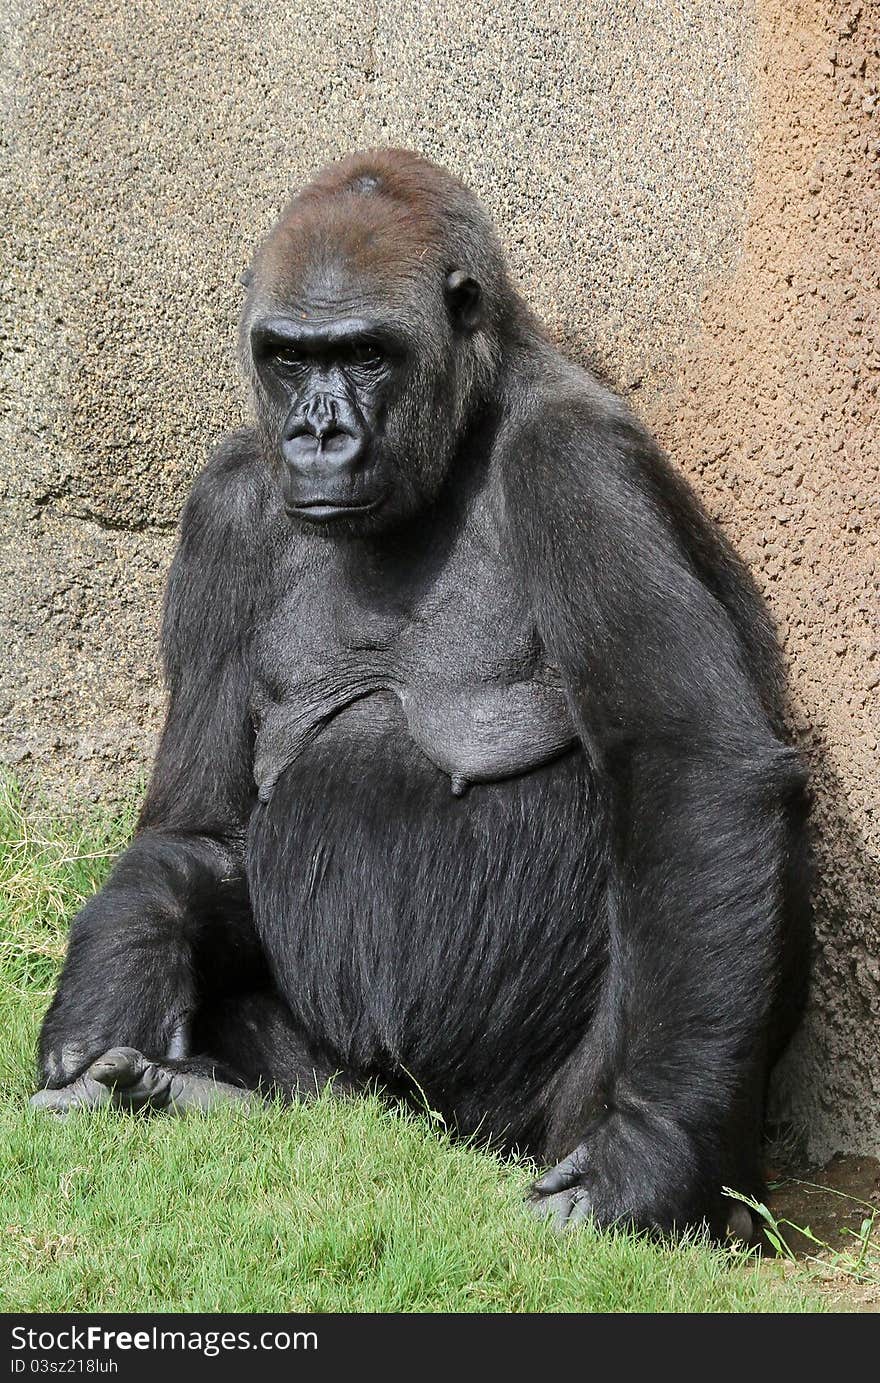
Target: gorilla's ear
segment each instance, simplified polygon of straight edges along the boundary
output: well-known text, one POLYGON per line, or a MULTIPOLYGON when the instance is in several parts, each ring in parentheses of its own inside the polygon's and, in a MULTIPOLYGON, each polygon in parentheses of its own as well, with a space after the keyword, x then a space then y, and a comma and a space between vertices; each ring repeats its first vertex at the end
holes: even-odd
POLYGON ((249 266, 240 274, 240 284, 245 288, 249 288, 254 280, 254 272, 253 268, 249 266))
POLYGON ((457 269, 448 274, 445 283, 445 297, 452 317, 461 326, 467 329, 473 329, 478 323, 481 311, 482 291, 478 282, 463 270, 457 269))

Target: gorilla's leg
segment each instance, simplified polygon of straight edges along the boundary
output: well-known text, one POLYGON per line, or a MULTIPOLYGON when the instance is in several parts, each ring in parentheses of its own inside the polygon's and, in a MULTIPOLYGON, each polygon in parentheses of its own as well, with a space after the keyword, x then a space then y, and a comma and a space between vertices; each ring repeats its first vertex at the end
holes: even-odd
POLYGON ((286 1004, 274 990, 262 989, 213 1001, 198 1012, 192 1027, 189 1050, 208 1053, 223 1067, 234 1072, 245 1086, 294 1099, 312 1098, 331 1082, 336 1093, 351 1093, 364 1088, 365 1082, 359 1081, 310 1044, 297 1026, 286 1004))
POLYGON ((174 1054, 160 1060, 151 1060, 133 1048, 119 1047, 109 1050, 66 1086, 39 1091, 30 1101, 34 1108, 59 1115, 108 1103, 133 1111, 146 1107, 178 1113, 209 1109, 224 1102, 251 1106, 261 1093, 279 1093, 289 1099, 310 1097, 332 1081, 337 1093, 352 1092, 361 1087, 326 1058, 314 1052, 296 1028, 289 1011, 279 996, 267 990, 247 994, 217 997, 195 1014, 192 1021, 177 1028, 170 1049, 174 1054))

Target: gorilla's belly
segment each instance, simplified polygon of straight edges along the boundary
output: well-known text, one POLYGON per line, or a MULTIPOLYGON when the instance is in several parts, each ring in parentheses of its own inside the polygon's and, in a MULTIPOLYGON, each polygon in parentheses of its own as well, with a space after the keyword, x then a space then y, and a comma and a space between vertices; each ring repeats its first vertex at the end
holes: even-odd
POLYGON ((597 978, 604 959, 602 827, 583 754, 571 753, 528 774, 452 796, 448 781, 415 745, 397 698, 381 697, 369 738, 362 733, 367 702, 360 702, 311 741, 280 776, 270 800, 255 809, 249 844, 249 874, 255 919, 281 989, 308 1034, 346 1068, 394 1080, 409 1072, 442 1108, 468 1124, 462 1101, 486 1112, 506 1107, 524 1081, 540 1081, 589 1022, 597 978))
POLYGON ((381 733, 389 719, 389 696, 402 709, 409 736, 427 758, 451 780, 452 790, 458 796, 472 783, 488 783, 523 774, 556 757, 575 744, 575 734, 563 690, 547 675, 505 684, 444 685, 441 681, 428 688, 404 685, 384 687, 368 679, 337 678, 301 688, 287 701, 266 704, 261 710, 255 753, 254 774, 261 800, 267 802, 281 773, 300 756, 309 743, 345 719, 345 731, 370 739, 381 733))

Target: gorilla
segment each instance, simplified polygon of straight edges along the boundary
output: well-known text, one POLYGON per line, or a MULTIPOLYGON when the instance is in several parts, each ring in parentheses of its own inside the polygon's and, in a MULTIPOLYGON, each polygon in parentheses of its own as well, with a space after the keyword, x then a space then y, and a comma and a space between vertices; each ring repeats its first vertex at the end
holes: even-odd
POLYGON ((589 1221, 664 1233, 696 1225, 723 1236, 730 1207, 722 1188, 761 1194, 761 1138, 768 1074, 796 1025, 808 980, 809 862, 805 773, 785 734, 779 653, 770 620, 744 568, 627 405, 594 376, 562 356, 512 285, 495 231, 480 203, 454 176, 411 152, 386 149, 350 156, 324 170, 290 201, 247 273, 239 352, 252 390, 255 424, 225 439, 199 475, 184 509, 163 620, 168 716, 133 841, 74 921, 64 970, 41 1033, 39 1108, 57 1113, 100 1106, 180 1110, 271 1095, 302 1099, 328 1083, 347 1098, 377 1087, 394 1100, 430 1101, 455 1132, 534 1159, 547 1170, 530 1191, 532 1206, 559 1225, 589 1221))

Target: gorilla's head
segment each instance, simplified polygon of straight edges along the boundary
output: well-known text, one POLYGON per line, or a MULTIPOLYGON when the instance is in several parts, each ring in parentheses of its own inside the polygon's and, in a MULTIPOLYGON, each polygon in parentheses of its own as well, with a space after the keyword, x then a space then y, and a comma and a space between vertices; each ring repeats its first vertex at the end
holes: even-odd
POLYGON ((436 498, 465 430, 493 394, 507 320, 515 304, 494 230, 477 200, 455 177, 416 155, 395 149, 354 155, 326 169, 291 201, 255 257, 242 318, 240 343, 243 362, 252 383, 258 420, 268 458, 277 468, 285 507, 293 519, 348 534, 374 532, 402 524, 436 498))

